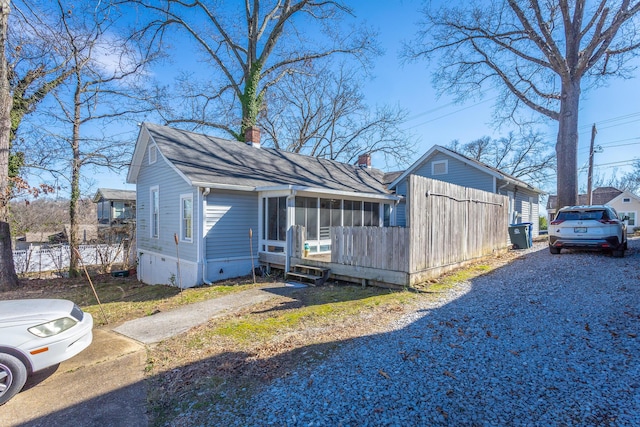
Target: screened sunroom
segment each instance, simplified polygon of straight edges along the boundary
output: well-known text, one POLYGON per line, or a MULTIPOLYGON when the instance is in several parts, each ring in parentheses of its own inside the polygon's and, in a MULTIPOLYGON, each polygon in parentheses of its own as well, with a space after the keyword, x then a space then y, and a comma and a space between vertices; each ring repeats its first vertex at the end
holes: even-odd
POLYGON ((304 226, 306 232, 305 243, 308 244, 310 254, 331 253, 331 241, 330 228, 337 226, 358 227, 363 226, 386 227, 395 225, 395 206, 399 197, 392 195, 357 195, 352 193, 344 194, 332 194, 297 191, 289 191, 287 195, 282 192, 260 192, 260 219, 259 250, 264 253, 285 254, 290 252, 288 244, 289 228, 293 225, 304 226))

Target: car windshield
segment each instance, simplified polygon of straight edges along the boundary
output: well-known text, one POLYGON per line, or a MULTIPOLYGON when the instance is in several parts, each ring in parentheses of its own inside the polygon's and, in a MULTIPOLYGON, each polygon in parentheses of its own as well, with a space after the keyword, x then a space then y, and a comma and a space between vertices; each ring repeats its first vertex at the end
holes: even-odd
POLYGON ((570 221, 581 220, 602 220, 600 219, 608 220, 609 216, 606 210, 595 210, 585 211, 569 210, 567 211, 560 211, 557 215, 556 220, 570 221))

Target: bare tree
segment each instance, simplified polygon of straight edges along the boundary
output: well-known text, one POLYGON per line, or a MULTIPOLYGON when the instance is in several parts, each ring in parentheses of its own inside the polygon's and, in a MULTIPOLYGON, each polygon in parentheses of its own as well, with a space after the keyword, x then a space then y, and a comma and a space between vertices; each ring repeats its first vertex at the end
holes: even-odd
MULTIPOLYGON (((69 222, 69 199, 63 199, 56 200, 44 197, 33 200, 12 201, 10 204, 10 218, 12 235, 19 236, 29 232, 33 233, 57 231, 62 231, 65 224, 69 222)), ((84 198, 78 202, 78 219, 81 224, 96 224, 97 220, 96 205, 90 199, 84 198)))
POLYGON ((60 35, 69 50, 72 74, 54 95, 56 103, 48 108, 46 112, 50 123, 46 131, 47 139, 51 141, 48 171, 59 178, 68 180, 70 192, 69 213, 70 228, 69 243, 71 250, 69 273, 72 277, 78 273, 78 258, 76 250, 79 240, 78 203, 81 196, 80 180, 82 167, 90 166, 116 169, 125 167, 131 155, 131 140, 138 114, 153 110, 153 105, 140 82, 145 68, 154 56, 139 39, 131 37, 123 27, 117 26, 121 14, 109 2, 94 4, 90 2, 74 3, 73 7, 58 0, 59 13, 63 18, 63 31, 60 35), (114 125, 129 131, 122 134, 105 134, 101 130, 114 125))
POLYGON ((638 196, 640 196, 640 160, 635 160, 632 171, 624 174, 618 186, 619 189, 623 190, 627 190, 633 193, 638 196))
POLYGON ((245 130, 255 125, 269 90, 285 76, 299 72, 310 62, 338 54, 354 56, 364 60, 364 54, 375 50, 373 33, 365 29, 340 29, 336 23, 339 17, 351 14, 351 10, 338 1, 286 0, 255 0, 243 2, 221 2, 202 0, 136 0, 156 15, 157 19, 149 24, 146 32, 153 33, 160 40, 169 41, 168 30, 177 30, 191 40, 202 54, 202 61, 208 64, 206 81, 201 83, 195 73, 183 74, 179 90, 183 103, 168 113, 166 119, 167 123, 186 123, 195 128, 210 128, 222 131, 240 141, 244 140, 245 130), (309 31, 310 27, 319 31, 309 31))
MULTIPOLYGON (((24 118, 35 111, 37 106, 54 90, 71 75, 72 71, 68 50, 60 43, 60 36, 62 20, 55 18, 59 15, 58 10, 50 8, 48 2, 32 2, 16 1, 14 5, 14 10, 10 24, 8 43, 10 53, 9 64, 10 70, 9 77, 12 90, 13 102, 11 113, 11 142, 13 143, 24 118)), ((10 173, 12 177, 18 176, 19 169, 23 164, 23 152, 12 152, 14 159, 10 173)))
POLYGON ((519 136, 511 132, 505 137, 494 139, 486 136, 474 141, 464 144, 454 141, 448 147, 459 153, 505 172, 513 176, 538 185, 542 187, 549 180, 549 176, 555 174, 556 164, 555 154, 552 147, 539 132, 529 132, 519 136))
POLYGON ((596 176, 594 179, 594 188, 601 187, 614 187, 620 190, 625 190, 640 196, 640 160, 635 160, 632 171, 619 175, 618 170, 614 170, 610 177, 600 176, 596 176))
POLYGON ((500 114, 513 117, 517 108, 523 105, 557 122, 559 126, 556 146, 557 162, 557 191, 559 206, 576 204, 578 191, 577 174, 578 117, 580 97, 584 84, 594 85, 602 84, 607 77, 629 75, 628 60, 637 54, 640 46, 640 29, 638 19, 640 1, 622 0, 575 1, 559 0, 539 1, 496 0, 464 2, 434 10, 426 8, 422 25, 415 43, 407 48, 405 55, 409 58, 422 58, 439 61, 439 67, 434 79, 439 89, 463 98, 493 85, 503 89, 503 95, 497 104, 500 114))
MULTIPOLYGON (((38 105, 70 75, 69 58, 64 56, 58 37, 61 20, 56 18, 57 13, 51 14, 46 2, 29 2, 18 0, 13 3, 13 10, 9 18, 7 33, 3 46, 5 63, 7 70, 6 77, 11 95, 9 145, 9 158, 6 187, 2 183, 2 191, 8 191, 8 195, 0 202, 3 210, 8 208, 6 203, 22 191, 26 191, 35 197, 52 189, 45 182, 33 188, 19 173, 24 166, 25 152, 15 145, 25 146, 24 140, 17 140, 19 130, 25 117, 33 113, 38 105)), ((7 265, 12 264, 10 252, 3 252, 3 260, 7 260, 7 265)), ((10 269, 3 269, 8 275, 12 274, 10 269)), ((17 276, 11 282, 17 283, 17 276)))
POLYGON ((358 69, 342 64, 333 71, 330 62, 316 71, 309 66, 307 72, 293 74, 286 77, 267 96, 267 106, 259 118, 259 124, 265 135, 264 143, 277 149, 352 163, 363 153, 378 153, 383 155, 387 163, 406 164, 414 153, 414 144, 409 136, 400 128, 406 117, 406 112, 398 107, 380 106, 373 111, 366 105, 361 86, 362 76, 358 69))

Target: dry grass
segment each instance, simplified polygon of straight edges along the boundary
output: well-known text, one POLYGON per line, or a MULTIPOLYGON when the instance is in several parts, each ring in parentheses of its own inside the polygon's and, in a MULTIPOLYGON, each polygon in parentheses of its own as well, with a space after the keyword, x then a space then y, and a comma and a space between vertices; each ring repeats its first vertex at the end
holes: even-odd
MULTIPOLYGON (((160 425, 172 420, 181 412, 206 408, 214 401, 228 405, 242 405, 246 397, 275 378, 286 376, 294 368, 312 367, 314 363, 327 357, 335 348, 348 341, 369 335, 388 331, 392 322, 413 309, 416 302, 426 298, 440 298, 441 294, 458 283, 486 273, 507 263, 519 256, 519 252, 507 252, 452 272, 413 290, 393 291, 386 289, 337 284, 316 288, 297 289, 276 295, 271 300, 225 317, 214 319, 179 336, 148 349, 147 370, 150 388, 149 400, 153 424, 160 425)), ((108 275, 94 275, 92 279, 111 327, 124 321, 187 304, 254 287, 250 277, 208 286, 180 291, 176 287, 143 285, 132 278, 114 278, 108 275)), ((19 290, 0 294, 0 299, 31 298, 64 298, 72 300, 94 315, 97 325, 105 324, 87 278, 73 279, 25 280, 19 290)))
POLYGON ((213 286, 208 286, 186 289, 181 292, 179 288, 163 285, 150 286, 141 283, 133 277, 115 278, 108 274, 97 274, 90 277, 102 306, 99 306, 89 282, 86 277, 74 278, 60 278, 21 280, 19 290, 0 293, 0 299, 41 298, 57 298, 71 300, 93 315, 96 327, 107 325, 113 327, 125 321, 153 314, 159 311, 164 311, 184 305, 252 288, 272 281, 260 280, 256 286, 249 277, 217 283, 213 286))
POLYGON ((324 287, 296 289, 239 313, 222 318, 215 319, 176 338, 159 344, 149 352, 148 371, 152 374, 153 392, 151 398, 156 424, 160 425, 188 407, 201 406, 221 399, 233 403, 242 402, 239 398, 274 379, 286 375, 294 367, 324 358, 334 348, 347 340, 384 331, 390 321, 406 311, 418 297, 416 293, 405 291, 398 292, 377 288, 365 288, 349 285, 332 285, 324 287))
POLYGON ((393 321, 412 310, 419 300, 441 298, 442 294, 459 283, 489 272, 519 256, 517 252, 508 252, 452 272, 426 284, 419 289, 400 291, 340 284, 317 288, 300 289, 227 317, 214 319, 174 339, 163 342, 150 350, 147 368, 152 386, 150 400, 154 425, 163 425, 185 412, 193 411, 191 422, 211 422, 211 418, 199 420, 198 416, 212 417, 206 411, 198 412, 198 408, 209 408, 213 401, 235 409, 242 406, 248 396, 276 378, 288 375, 291 370, 308 367, 328 356, 333 350, 349 340, 388 331, 393 321))

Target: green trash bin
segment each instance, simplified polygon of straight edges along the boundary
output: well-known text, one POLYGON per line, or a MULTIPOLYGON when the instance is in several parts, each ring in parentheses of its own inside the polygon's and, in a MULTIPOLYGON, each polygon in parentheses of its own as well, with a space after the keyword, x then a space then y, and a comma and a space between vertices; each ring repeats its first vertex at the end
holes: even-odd
POLYGON ((512 245, 513 249, 525 249, 531 247, 530 240, 531 240, 529 235, 530 231, 530 227, 528 223, 521 224, 513 224, 509 226, 509 235, 512 245))

